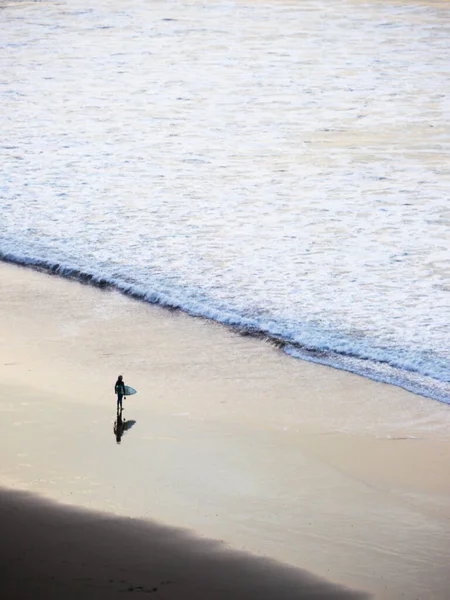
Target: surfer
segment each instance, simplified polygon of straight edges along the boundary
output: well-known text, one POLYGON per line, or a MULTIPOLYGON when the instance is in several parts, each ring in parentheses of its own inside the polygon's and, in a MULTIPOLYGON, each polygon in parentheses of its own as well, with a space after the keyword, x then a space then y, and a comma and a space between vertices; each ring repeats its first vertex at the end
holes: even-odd
POLYGON ((122 400, 125 394, 125 385, 123 381, 123 376, 119 375, 117 380, 115 384, 115 392, 117 395, 117 409, 123 410, 122 409, 122 400))

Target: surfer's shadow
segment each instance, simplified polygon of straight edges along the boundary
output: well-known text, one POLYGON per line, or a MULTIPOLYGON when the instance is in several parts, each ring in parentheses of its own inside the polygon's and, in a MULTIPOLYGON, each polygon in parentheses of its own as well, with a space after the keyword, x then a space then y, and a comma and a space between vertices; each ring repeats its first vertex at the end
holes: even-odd
POLYGON ((114 433, 117 443, 120 445, 123 434, 131 429, 135 425, 136 421, 131 419, 132 420, 127 420, 122 416, 123 410, 119 410, 117 413, 113 428, 114 433))

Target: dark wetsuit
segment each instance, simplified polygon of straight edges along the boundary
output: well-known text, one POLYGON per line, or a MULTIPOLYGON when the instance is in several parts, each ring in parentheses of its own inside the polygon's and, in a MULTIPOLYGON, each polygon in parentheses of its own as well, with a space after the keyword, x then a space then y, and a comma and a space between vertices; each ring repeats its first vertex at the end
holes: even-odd
POLYGON ((123 381, 117 380, 117 381, 115 385, 115 392, 117 395, 117 407, 121 409, 122 409, 122 399, 125 394, 125 385, 123 381))

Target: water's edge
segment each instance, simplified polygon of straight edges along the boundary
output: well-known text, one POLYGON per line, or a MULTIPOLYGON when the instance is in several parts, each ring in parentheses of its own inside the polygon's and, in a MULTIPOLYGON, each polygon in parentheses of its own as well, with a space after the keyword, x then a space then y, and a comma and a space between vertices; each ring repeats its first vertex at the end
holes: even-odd
POLYGON ((132 286, 59 263, 51 263, 44 260, 27 257, 21 257, 0 251, 0 261, 78 282, 85 285, 90 285, 97 288, 115 290, 133 299, 160 306, 169 310, 179 310, 190 316, 217 322, 239 335, 252 337, 263 341, 282 351, 293 358, 319 364, 346 371, 378 382, 398 386, 410 392, 450 405, 450 398, 448 393, 440 387, 439 382, 432 378, 421 374, 402 370, 391 365, 386 361, 375 361, 363 358, 344 352, 340 353, 328 350, 326 351, 292 342, 252 326, 247 326, 237 321, 235 323, 210 316, 167 299, 162 298, 161 295, 141 291, 132 286))

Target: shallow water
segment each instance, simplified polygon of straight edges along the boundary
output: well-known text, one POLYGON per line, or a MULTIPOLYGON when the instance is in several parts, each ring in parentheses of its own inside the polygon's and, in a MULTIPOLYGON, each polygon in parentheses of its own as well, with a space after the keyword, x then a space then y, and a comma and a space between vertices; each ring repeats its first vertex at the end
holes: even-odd
POLYGON ((338 366, 449 402, 450 267, 448 243, 450 172, 448 157, 450 134, 450 17, 445 3, 273 2, 120 2, 100 0, 94 7, 78 0, 71 2, 1 3, 1 161, 0 256, 20 262, 45 265, 67 274, 93 276, 138 296, 277 338, 291 355, 338 366))

